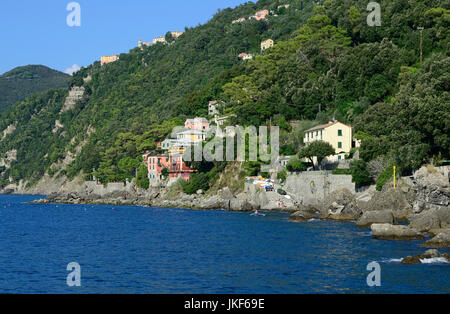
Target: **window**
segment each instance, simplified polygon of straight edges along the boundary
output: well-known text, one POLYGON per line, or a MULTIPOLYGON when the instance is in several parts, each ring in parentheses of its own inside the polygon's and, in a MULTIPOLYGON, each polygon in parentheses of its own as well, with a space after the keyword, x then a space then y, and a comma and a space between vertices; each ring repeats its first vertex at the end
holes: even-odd
POLYGON ((342 158, 339 154, 338 159, 339 160, 343 159, 342 158))
POLYGON ((338 136, 343 136, 343 134, 342 130, 338 130, 338 136))
POLYGON ((341 150, 342 146, 342 142, 338 142, 338 148, 340 148, 341 150))

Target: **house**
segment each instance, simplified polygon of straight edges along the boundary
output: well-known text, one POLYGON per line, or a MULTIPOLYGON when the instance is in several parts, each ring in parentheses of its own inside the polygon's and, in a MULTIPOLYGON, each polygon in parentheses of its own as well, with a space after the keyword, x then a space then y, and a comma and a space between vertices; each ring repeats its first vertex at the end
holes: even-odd
POLYGON ((101 65, 103 66, 105 64, 112 63, 118 60, 119 60, 119 56, 115 54, 116 55, 108 56, 102 56, 101 59, 101 65))
POLYGON ((153 44, 162 43, 166 43, 166 40, 164 36, 160 36, 153 39, 153 44))
POLYGON ((177 140, 182 142, 183 141, 195 143, 202 142, 206 140, 206 132, 204 132, 196 130, 189 130, 185 131, 177 133, 177 140))
POLYGON ((147 42, 140 40, 138 42, 138 47, 142 49, 144 46, 148 47, 153 45, 153 43, 147 42))
POLYGON ((345 159, 345 155, 349 154, 352 147, 352 127, 337 121, 322 125, 319 125, 315 127, 305 131, 304 144, 308 145, 316 141, 323 141, 327 142, 332 145, 336 152, 336 155, 328 157, 327 160, 329 162, 337 162, 345 159))
POLYGON ((167 155, 161 155, 151 156, 150 153, 146 153, 148 154, 143 155, 144 162, 148 163, 147 164, 148 172, 148 177, 151 183, 159 182, 165 179, 162 174, 162 170, 165 168, 169 169, 170 164, 169 163, 170 157, 167 155))
POLYGON ((175 31, 171 32, 173 38, 176 39, 182 35, 184 34, 184 32, 178 31, 175 31))
POLYGON ((172 184, 181 178, 186 181, 189 181, 192 173, 197 172, 191 169, 186 165, 182 159, 182 154, 170 155, 160 155, 152 156, 148 153, 143 155, 144 161, 147 165, 148 171, 148 177, 150 186, 160 186, 163 181, 167 179, 169 185, 172 184), (167 174, 166 178, 163 174, 164 169, 167 169, 168 176, 167 174))
POLYGON ((261 43, 261 51, 263 51, 270 48, 274 46, 274 41, 272 39, 268 39, 262 42, 261 43))
POLYGON ((249 60, 254 58, 254 55, 252 54, 242 53, 238 55, 239 58, 243 60, 249 60))
POLYGON ((246 21, 246 19, 247 18, 243 17, 236 20, 234 20, 233 19, 232 24, 241 23, 246 21))
POLYGON ((194 170, 188 167, 183 160, 183 156, 182 154, 178 154, 170 157, 169 174, 169 185, 174 183, 180 179, 180 178, 187 182, 190 181, 190 178, 192 174, 196 172, 196 170, 194 170))
POLYGON ((185 128, 190 130, 205 131, 209 130, 209 128, 210 124, 208 120, 204 118, 202 118, 196 117, 198 118, 191 119, 187 119, 185 122, 185 128))
POLYGON ((212 116, 219 114, 219 107, 222 106, 223 106, 223 102, 220 102, 216 100, 214 101, 209 101, 208 106, 208 113, 211 117, 212 116))
POLYGON ((263 10, 256 12, 254 16, 253 16, 249 18, 253 18, 259 21, 260 20, 266 19, 269 14, 269 11, 266 9, 267 10, 263 10))
POLYGON ((276 8, 278 9, 285 8, 285 9, 289 9, 290 5, 288 4, 284 4, 286 5, 280 5, 276 8))

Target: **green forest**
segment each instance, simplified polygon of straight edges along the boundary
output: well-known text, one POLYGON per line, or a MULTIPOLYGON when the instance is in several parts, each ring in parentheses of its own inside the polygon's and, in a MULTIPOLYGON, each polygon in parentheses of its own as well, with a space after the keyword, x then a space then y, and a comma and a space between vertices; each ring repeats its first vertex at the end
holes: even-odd
MULTIPOLYGON (((156 148, 156 142, 163 140, 175 126, 183 125, 185 119, 197 116, 208 117, 208 100, 221 100, 225 102, 224 114, 236 114, 229 123, 243 125, 277 125, 281 127, 281 151, 290 156, 301 152, 303 131, 317 124, 334 119, 353 125, 356 138, 361 140, 360 156, 362 160, 354 165, 352 172, 357 183, 370 184, 369 173, 378 175, 395 164, 401 174, 409 174, 423 164, 450 158, 450 46, 450 2, 441 0, 381 1, 382 27, 367 26, 367 1, 342 0, 310 1, 303 0, 277 1, 262 0, 255 3, 249 2, 234 9, 221 10, 206 24, 186 29, 184 34, 172 43, 134 49, 120 55, 120 61, 102 66, 97 62, 77 72, 69 81, 69 86, 85 86, 85 95, 72 110, 61 113, 67 90, 54 90, 32 96, 6 110, 0 117, 0 129, 4 130, 13 124, 16 130, 0 140, 0 152, 4 159, 8 151, 17 150, 17 159, 1 170, 1 187, 25 179, 31 186, 44 175, 74 177, 81 173, 87 180, 94 175, 104 183, 132 179, 138 167, 138 185, 145 187, 146 169, 141 162, 142 154, 156 148), (232 24, 233 19, 250 16, 262 8, 272 11, 267 20, 254 20, 232 24), (275 40, 275 47, 260 52, 260 42, 269 38, 275 40), (237 57, 243 52, 256 54, 254 60, 242 61, 237 57), (423 27, 423 61, 420 62, 420 32, 417 27, 423 27), (54 132, 57 119, 63 126, 54 132), (299 121, 296 128, 291 125, 292 120, 299 121), (290 4, 290 8, 278 7, 283 4, 290 4)), ((212 165, 199 172, 194 181, 203 187, 212 184, 224 165, 212 165)), ((248 164, 249 173, 255 168, 253 164, 248 164)))
POLYGON ((70 76, 67 74, 39 65, 27 65, 29 66, 18 67, 1 75, 0 76, 0 113, 4 111, 14 104, 24 100, 28 97, 36 93, 53 89, 67 88, 67 86, 70 76))

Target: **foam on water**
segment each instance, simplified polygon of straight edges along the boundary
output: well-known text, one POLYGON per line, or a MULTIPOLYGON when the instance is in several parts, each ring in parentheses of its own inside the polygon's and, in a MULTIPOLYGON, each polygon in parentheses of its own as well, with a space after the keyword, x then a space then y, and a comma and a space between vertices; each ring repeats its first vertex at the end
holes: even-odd
POLYGON ((439 263, 449 263, 446 258, 442 257, 434 257, 436 258, 420 259, 420 260, 422 264, 426 264, 439 263))

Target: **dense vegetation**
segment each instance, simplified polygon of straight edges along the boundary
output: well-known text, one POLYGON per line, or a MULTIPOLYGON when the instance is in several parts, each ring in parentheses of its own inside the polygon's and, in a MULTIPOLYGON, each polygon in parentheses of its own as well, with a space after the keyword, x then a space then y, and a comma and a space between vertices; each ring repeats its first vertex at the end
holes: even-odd
POLYGON ((39 65, 29 65, 27 66, 19 67, 0 75, 0 113, 4 111, 12 105, 16 103, 24 100, 28 97, 36 93, 46 91, 52 89, 66 88, 70 76, 64 73, 39 65))
MULTIPOLYGON (((4 130, 11 125, 17 125, 17 131, 5 137, 0 143, 1 154, 16 149, 20 158, 2 173, 3 186, 11 179, 14 183, 24 178, 33 184, 45 171, 52 175, 66 175, 70 178, 82 172, 87 178, 94 175, 103 182, 132 179, 143 152, 155 149, 157 141, 164 139, 176 125, 182 125, 185 117, 206 116, 208 100, 223 100, 227 105, 223 112, 237 115, 230 122, 245 125, 278 124, 282 129, 282 152, 291 155, 301 151, 302 130, 333 118, 354 125, 362 141, 360 152, 361 162, 355 163, 354 178, 361 185, 377 180, 380 173, 396 163, 400 173, 409 173, 425 162, 449 157, 450 111, 449 3, 441 0, 382 1, 382 27, 367 27, 367 3, 353 0, 327 0, 313 8, 313 2, 304 0, 278 1, 261 0, 255 4, 250 2, 236 8, 219 11, 207 24, 185 30, 185 34, 169 45, 158 44, 141 50, 136 48, 120 56, 120 60, 102 67, 98 62, 76 73, 69 86, 82 85, 86 88, 86 95, 73 110, 60 114, 63 92, 55 92, 34 96, 8 110, 0 117, 0 129, 4 130), (235 24, 230 22, 242 16, 250 16, 264 7, 274 11, 266 21, 253 20, 235 24), (419 62, 419 26, 424 26, 424 63, 419 62), (274 39, 277 45, 261 54, 259 42, 268 38, 274 39), (237 56, 242 52, 258 54, 254 60, 240 61, 237 56), (291 125, 291 120, 304 120, 297 129, 291 125), (65 126, 53 132, 57 119, 65 126), (284 2, 292 6, 288 9, 277 9, 284 2), (380 166, 374 172, 374 160, 380 166), (68 151, 74 156, 67 162, 68 151)), ((200 169, 193 186, 186 185, 184 189, 192 193, 199 185, 203 189, 214 181, 223 168, 221 164, 200 169)), ((145 168, 139 166, 138 179, 145 187, 145 168)), ((289 166, 293 169, 305 169, 305 165, 296 160, 289 166)), ((248 163, 244 167, 253 174, 259 163, 248 163)))

